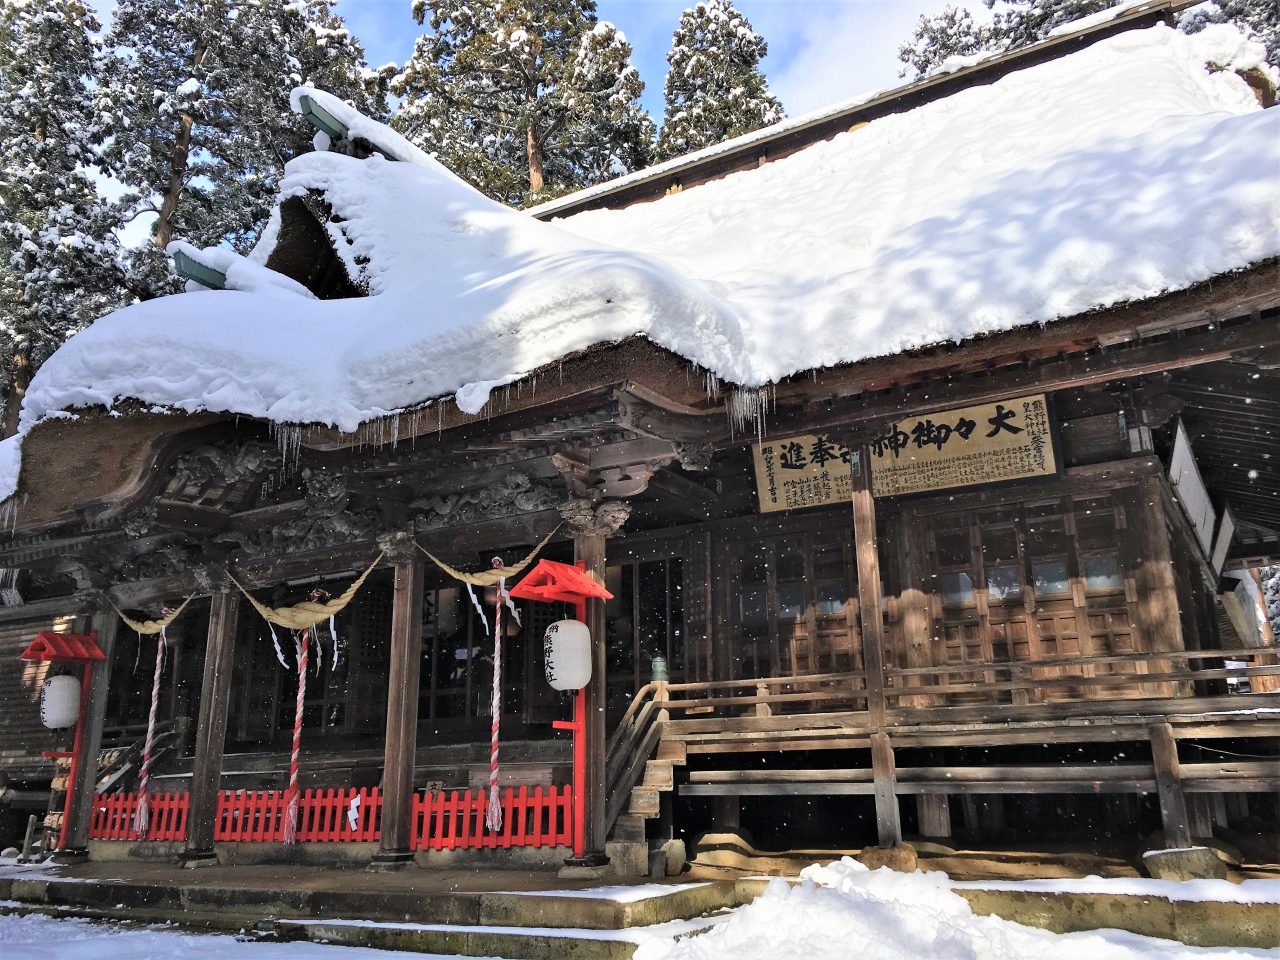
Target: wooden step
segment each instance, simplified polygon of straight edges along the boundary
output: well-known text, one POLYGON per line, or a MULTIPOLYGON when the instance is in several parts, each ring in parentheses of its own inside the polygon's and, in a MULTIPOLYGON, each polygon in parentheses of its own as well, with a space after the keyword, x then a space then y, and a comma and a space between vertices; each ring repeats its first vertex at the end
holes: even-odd
POLYGON ((663 760, 651 760, 646 763, 645 773, 641 784, 647 787, 653 787, 663 791, 668 791, 674 789, 674 774, 672 762, 663 760))
POLYGON ((628 813, 647 818, 659 816, 660 808, 659 791, 655 788, 644 786, 638 786, 632 789, 629 799, 628 813))
POLYGON ((670 740, 664 739, 658 744, 656 759, 662 761, 667 761, 676 765, 687 765, 687 749, 684 740, 670 740))

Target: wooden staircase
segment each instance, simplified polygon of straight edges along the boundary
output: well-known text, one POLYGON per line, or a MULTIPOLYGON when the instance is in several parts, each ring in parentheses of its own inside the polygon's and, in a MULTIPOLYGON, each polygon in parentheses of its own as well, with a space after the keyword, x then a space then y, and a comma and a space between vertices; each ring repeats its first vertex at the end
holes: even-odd
POLYGON ((606 823, 610 854, 621 873, 644 875, 648 872, 649 852, 645 821, 662 816, 662 794, 675 791, 675 766, 685 766, 687 758, 684 742, 662 740, 663 727, 667 720, 665 683, 650 683, 640 690, 609 740, 606 768, 606 823))

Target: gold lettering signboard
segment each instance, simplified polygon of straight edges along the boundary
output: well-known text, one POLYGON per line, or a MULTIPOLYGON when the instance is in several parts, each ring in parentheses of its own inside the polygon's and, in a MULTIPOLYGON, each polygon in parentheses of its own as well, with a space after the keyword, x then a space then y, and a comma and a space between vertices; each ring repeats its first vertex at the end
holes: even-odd
POLYGON ((1057 470, 1051 434, 1051 422, 1044 394, 1040 394, 907 419, 895 424, 870 443, 873 496, 882 497, 1054 474, 1057 470))
POLYGON ((753 448, 760 512, 770 512, 852 501, 852 486, 849 450, 824 435, 805 435, 782 440, 754 444, 753 448))

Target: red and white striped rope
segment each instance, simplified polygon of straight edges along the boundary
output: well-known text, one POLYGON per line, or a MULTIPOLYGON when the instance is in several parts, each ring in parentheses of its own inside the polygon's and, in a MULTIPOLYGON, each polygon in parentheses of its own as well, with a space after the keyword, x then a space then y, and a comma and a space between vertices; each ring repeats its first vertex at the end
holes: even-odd
MULTIPOLYGON (((158 704, 164 661, 164 651, 168 640, 163 627, 157 637, 157 648, 146 737, 144 742, 143 759, 139 777, 138 802, 134 817, 134 833, 145 840, 149 826, 149 812, 148 789, 158 711, 158 704)), ((172 608, 164 608, 162 612, 162 618, 166 618, 173 613, 172 608)))
POLYGON ((305 628, 301 634, 297 664, 298 680, 288 789, 286 794, 288 798, 282 839, 284 843, 289 844, 296 842, 297 835, 299 806, 298 785, 300 745, 304 709, 310 633, 312 628, 305 628))
MULTIPOLYGON (((502 810, 499 792, 499 732, 502 701, 501 684, 502 612, 505 588, 505 578, 499 580, 495 596, 495 621, 493 667, 493 684, 491 704, 491 765, 489 781, 489 793, 486 820, 490 830, 496 832, 502 829, 502 810)), ((503 561, 494 557, 494 567, 500 567, 503 561)))

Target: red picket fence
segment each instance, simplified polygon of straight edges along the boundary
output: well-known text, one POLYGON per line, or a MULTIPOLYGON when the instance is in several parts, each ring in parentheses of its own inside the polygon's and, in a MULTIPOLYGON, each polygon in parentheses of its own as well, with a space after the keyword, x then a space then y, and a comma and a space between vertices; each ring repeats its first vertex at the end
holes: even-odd
POLYGON ((149 823, 146 837, 141 839, 133 829, 134 817, 138 803, 138 795, 133 793, 95 794, 91 817, 89 835, 90 839, 124 840, 177 841, 185 840, 189 800, 189 794, 149 794, 149 823))
MULTIPOLYGON (((504 826, 496 834, 485 825, 487 791, 414 794, 412 802, 412 850, 501 849, 524 846, 572 846, 574 800, 571 787, 566 787, 506 788, 502 801, 504 826)), ((299 800, 299 842, 378 841, 382 798, 378 788, 305 790, 299 800)), ((221 791, 215 816, 214 841, 270 842, 281 840, 287 801, 285 791, 240 791, 221 791)), ((140 840, 131 827, 138 800, 135 794, 96 794, 90 826, 90 839, 140 840)), ((189 794, 150 794, 150 821, 146 840, 182 840, 186 839, 189 794)))
POLYGON ((548 793, 539 785, 531 795, 525 785, 517 792, 508 787, 502 799, 503 821, 501 832, 490 832, 485 823, 487 795, 486 790, 466 791, 460 798, 458 792, 415 794, 412 803, 413 849, 444 849, 509 848, 513 846, 572 846, 573 816, 573 790, 567 785, 561 788, 551 787, 548 793))
MULTIPOLYGON (((381 796, 376 788, 307 790, 299 797, 298 842, 333 842, 378 841, 380 834, 381 796)), ((283 833, 283 818, 287 808, 286 791, 222 791, 219 796, 214 833, 215 841, 263 842, 279 840, 283 833)))

